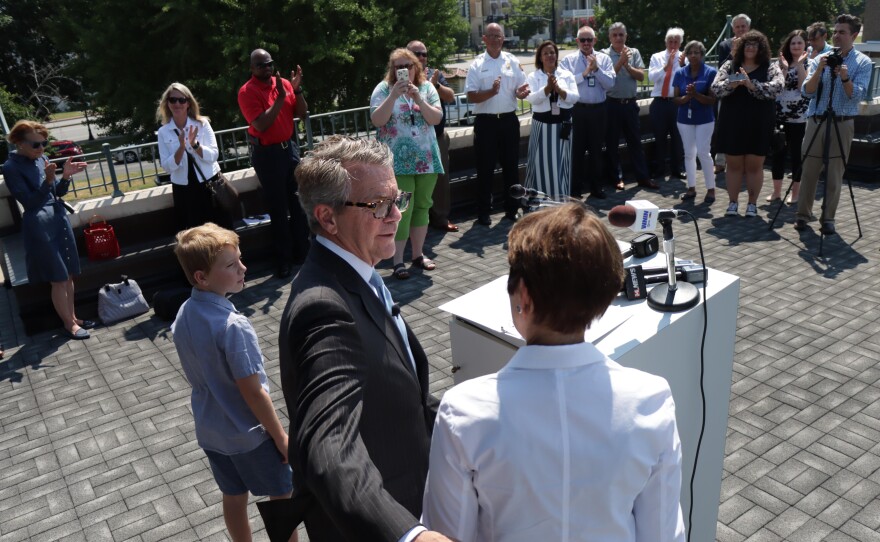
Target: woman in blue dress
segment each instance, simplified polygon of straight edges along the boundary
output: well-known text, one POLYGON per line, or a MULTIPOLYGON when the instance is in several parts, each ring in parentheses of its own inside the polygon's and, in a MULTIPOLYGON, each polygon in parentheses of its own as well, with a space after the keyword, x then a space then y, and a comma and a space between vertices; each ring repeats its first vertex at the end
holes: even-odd
POLYGON ((16 147, 3 166, 3 176, 11 194, 24 208, 22 220, 22 232, 25 248, 28 279, 31 283, 50 282, 52 303, 69 337, 78 340, 90 338, 87 329, 94 327, 94 322, 77 318, 74 309, 74 289, 73 276, 80 274, 79 258, 71 225, 60 198, 67 193, 73 175, 87 167, 86 162, 74 162, 71 157, 65 162, 59 179, 56 171, 57 164, 49 162, 44 154, 49 134, 45 126, 33 121, 22 120, 17 122, 8 135, 7 140, 16 147))

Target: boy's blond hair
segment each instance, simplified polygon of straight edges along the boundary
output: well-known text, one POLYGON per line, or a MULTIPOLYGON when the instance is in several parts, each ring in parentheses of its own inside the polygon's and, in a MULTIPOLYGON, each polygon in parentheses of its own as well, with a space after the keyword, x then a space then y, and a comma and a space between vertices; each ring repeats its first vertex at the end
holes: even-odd
POLYGON ((209 272, 220 252, 227 246, 239 248, 239 237, 236 233, 209 222, 203 225, 179 232, 176 236, 176 245, 174 252, 190 284, 196 287, 196 281, 194 275, 197 271, 209 272))

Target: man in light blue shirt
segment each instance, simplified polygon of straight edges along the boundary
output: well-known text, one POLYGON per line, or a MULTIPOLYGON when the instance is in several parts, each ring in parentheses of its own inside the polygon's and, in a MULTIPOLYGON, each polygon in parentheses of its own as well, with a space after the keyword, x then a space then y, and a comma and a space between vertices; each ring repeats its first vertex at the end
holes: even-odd
POLYGON ((589 152, 588 180, 592 197, 604 200, 606 196, 602 186, 602 166, 601 159, 602 147, 605 141, 606 112, 606 92, 614 87, 616 75, 611 58, 606 54, 594 49, 596 35, 593 29, 588 26, 584 26, 579 29, 577 39, 580 52, 576 55, 570 55, 560 61, 560 67, 573 73, 578 86, 579 100, 574 106, 572 122, 573 122, 571 195, 576 198, 581 195, 585 173, 585 152, 589 152))
POLYGON ((808 121, 802 149, 804 159, 802 167, 801 190, 795 227, 799 231, 804 231, 811 216, 819 176, 822 170, 826 135, 830 137, 826 177, 825 194, 820 221, 820 232, 824 235, 836 234, 834 219, 839 201, 842 180, 854 133, 854 118, 859 114, 859 103, 865 98, 873 67, 869 58, 854 48, 853 44, 862 28, 860 18, 845 13, 836 19, 832 40, 843 62, 831 67, 829 59, 833 52, 821 55, 810 61, 807 77, 802 86, 802 94, 811 99, 807 112, 808 121), (828 112, 832 110, 837 121, 835 126, 827 126, 825 122, 831 122, 828 112))

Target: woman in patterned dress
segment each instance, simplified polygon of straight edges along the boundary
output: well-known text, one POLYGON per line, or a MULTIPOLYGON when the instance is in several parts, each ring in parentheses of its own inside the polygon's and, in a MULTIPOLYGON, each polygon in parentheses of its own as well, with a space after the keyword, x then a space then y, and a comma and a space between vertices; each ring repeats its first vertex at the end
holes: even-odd
POLYGON ((791 204, 797 202, 800 188, 801 162, 801 147, 805 132, 807 111, 809 100, 801 94, 801 87, 807 75, 808 54, 806 49, 807 33, 803 30, 793 30, 783 41, 779 53, 778 64, 785 77, 784 89, 776 98, 776 124, 783 127, 786 141, 785 146, 772 154, 772 167, 773 193, 767 197, 767 201, 774 201, 780 199, 783 179, 785 172, 785 158, 787 153, 790 159, 793 184, 786 203, 791 204))
POLYGON ((569 193, 571 162, 571 148, 570 137, 565 132, 571 130, 571 117, 572 109, 579 97, 574 75, 569 71, 558 67, 558 49, 554 41, 546 40, 537 48, 535 56, 535 71, 528 75, 529 93, 527 99, 532 105, 533 116, 529 143, 527 167, 525 183, 527 187, 536 189, 553 198, 567 197, 569 193))
POLYGON ((395 238, 396 250, 393 259, 393 277, 400 279, 409 278, 409 272, 402 260, 407 239, 411 240, 412 256, 412 265, 425 270, 434 270, 436 264, 422 253, 429 220, 428 211, 432 205, 432 193, 439 173, 444 173, 434 127, 442 120, 442 114, 439 96, 431 83, 427 80, 417 57, 406 48, 398 48, 391 52, 385 77, 375 88, 371 97, 371 121, 377 128, 377 138, 389 146, 394 154, 394 170, 399 191, 412 193, 412 203, 402 215, 395 238), (398 69, 407 69, 408 78, 398 80, 397 73, 398 69))

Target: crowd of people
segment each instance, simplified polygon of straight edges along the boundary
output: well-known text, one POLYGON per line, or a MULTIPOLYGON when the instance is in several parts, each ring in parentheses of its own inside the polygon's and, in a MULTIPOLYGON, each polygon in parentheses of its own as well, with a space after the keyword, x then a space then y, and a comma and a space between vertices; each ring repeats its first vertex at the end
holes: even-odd
MULTIPOLYGON (((499 373, 464 382, 439 401, 428 392, 428 358, 374 266, 392 258, 395 279, 408 278, 403 249, 410 241, 413 266, 430 271, 436 264, 422 252, 428 225, 455 232, 445 207, 431 213, 437 193, 448 202, 448 168, 441 102, 453 95, 439 72, 428 67, 425 44, 415 41, 390 53, 385 73, 369 100, 377 139, 330 136, 301 159, 294 138, 294 118, 306 112, 301 67, 281 78, 268 51, 257 49, 250 55, 251 78, 241 87, 237 100, 248 123, 252 162, 269 204, 278 275, 284 277, 300 262, 278 330, 281 382, 291 426, 285 432, 274 409, 255 330, 226 297, 246 287, 238 235, 220 226, 204 184, 218 174, 216 138, 186 85, 173 82, 162 95, 157 110, 161 163, 171 175, 178 232, 175 253, 193 290, 172 324, 175 345, 190 385, 196 434, 223 497, 223 514, 232 540, 250 540, 247 506, 249 493, 283 501, 314 542, 348 540, 423 542, 556 539, 684 541, 685 531, 680 505, 681 449, 670 388, 664 379, 620 366, 584 341, 584 331, 604 313, 622 287, 624 274, 618 245, 606 227, 580 203, 568 203, 518 217, 516 200, 505 196, 505 217, 514 222, 508 238, 508 293, 513 323, 527 343, 499 373)), ((727 167, 728 215, 738 215, 739 186, 745 178, 748 194, 746 216, 755 216, 765 156, 770 155, 775 126, 781 126, 789 150, 774 148, 773 198, 780 198, 785 155, 799 184, 796 230, 804 229, 811 214, 826 134, 833 139, 821 218, 822 234, 832 235, 844 160, 852 139, 852 121, 870 79, 870 61, 851 46, 861 28, 859 19, 845 14, 836 19, 832 37, 836 50, 823 52, 824 25, 790 32, 775 55, 767 38, 743 15, 735 17, 729 57, 715 70, 705 64, 706 46, 692 39, 680 50, 685 31, 670 27, 663 50, 651 56, 647 73, 654 86, 650 118, 656 132, 665 134, 653 168, 688 180, 684 201, 696 199, 697 160, 703 168, 707 203, 716 199, 710 140, 727 167), (824 130, 831 108, 839 129, 824 130)), ((557 45, 547 40, 535 52, 536 71, 526 77, 515 56, 501 50, 504 30, 494 22, 485 27, 486 52, 475 59, 465 82, 469 101, 475 104, 479 224, 491 224, 492 176, 499 160, 507 186, 515 184, 519 135, 516 99, 530 100, 534 110, 526 183, 562 200, 589 186, 592 197, 604 198, 602 148, 626 137, 638 186, 656 188, 639 143, 635 85, 646 73, 639 51, 626 47, 626 26, 617 22, 609 28, 611 47, 600 52, 593 28, 578 30, 578 53, 560 61, 557 45)), ((20 120, 7 137, 16 148, 3 170, 11 193, 25 208, 23 223, 29 281, 51 283, 53 304, 70 338, 85 339, 94 323, 75 316, 73 278, 80 270, 72 230, 61 198, 83 163, 67 160, 60 169, 42 156, 49 137, 44 125, 20 120)), ((618 153, 608 156, 616 189, 625 189, 618 153)))

